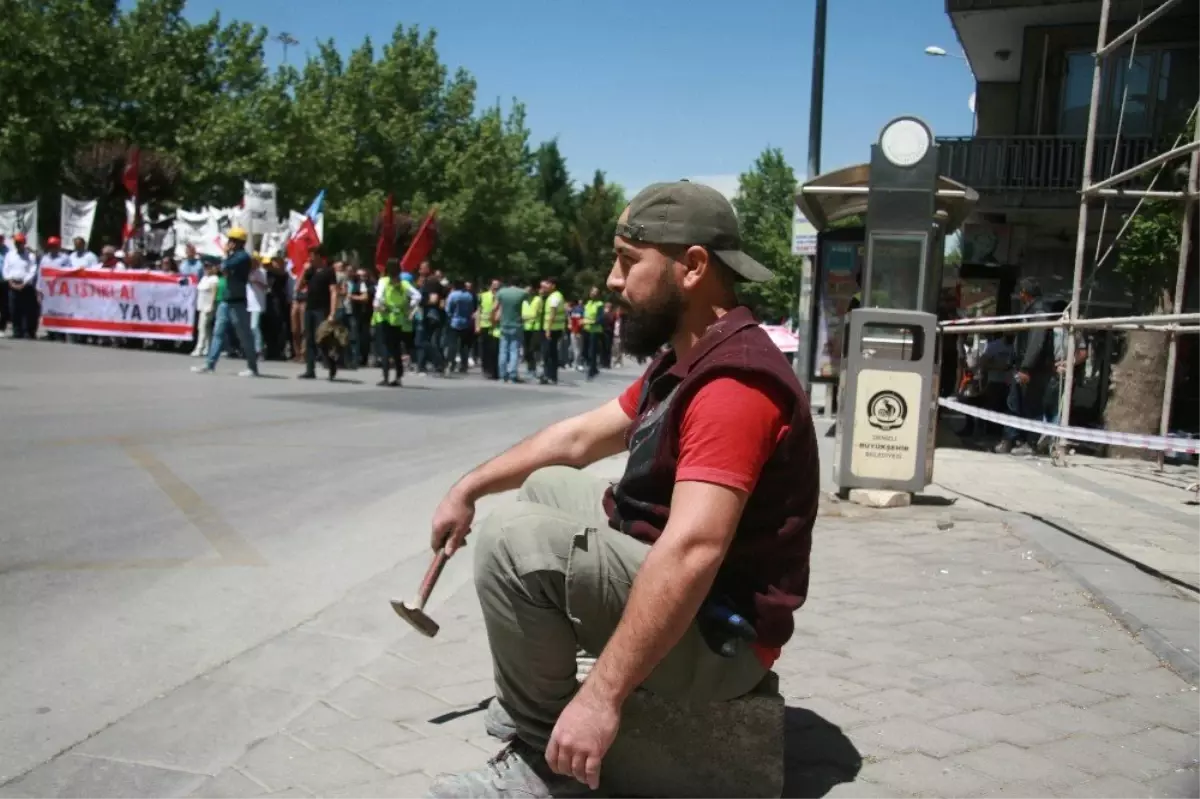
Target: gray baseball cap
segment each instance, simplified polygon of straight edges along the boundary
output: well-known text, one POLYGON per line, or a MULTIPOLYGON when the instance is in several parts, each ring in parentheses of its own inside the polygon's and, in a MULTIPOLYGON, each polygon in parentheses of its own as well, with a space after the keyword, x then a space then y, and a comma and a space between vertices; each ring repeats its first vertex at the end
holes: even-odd
POLYGON ((706 246, 730 269, 743 280, 755 282, 767 281, 774 277, 772 272, 742 251, 738 220, 731 203, 718 191, 708 186, 684 180, 675 182, 652 184, 637 194, 630 203, 627 221, 616 225, 616 235, 637 243, 706 246))

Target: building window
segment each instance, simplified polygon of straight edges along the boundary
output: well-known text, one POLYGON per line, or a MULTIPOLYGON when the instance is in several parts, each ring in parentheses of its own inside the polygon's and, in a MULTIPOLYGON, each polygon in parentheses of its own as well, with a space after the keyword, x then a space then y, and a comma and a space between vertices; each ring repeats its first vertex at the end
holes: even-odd
MULTIPOLYGON (((1160 47, 1138 47, 1131 62, 1128 47, 1106 58, 1102 74, 1097 131, 1099 135, 1114 135, 1117 131, 1123 96, 1125 100, 1124 120, 1121 126, 1122 135, 1169 135, 1181 132, 1199 90, 1196 46, 1160 47)), ((1059 135, 1082 136, 1086 133, 1094 60, 1091 52, 1070 52, 1065 55, 1066 62, 1059 114, 1059 135)))

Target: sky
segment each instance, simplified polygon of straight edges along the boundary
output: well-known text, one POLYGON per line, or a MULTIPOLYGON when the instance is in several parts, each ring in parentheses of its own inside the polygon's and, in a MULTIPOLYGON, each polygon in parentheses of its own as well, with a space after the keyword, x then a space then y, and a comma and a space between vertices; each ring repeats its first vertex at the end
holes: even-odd
MULTIPOLYGON (((587 182, 597 168, 632 193, 651 182, 689 177, 731 192, 765 147, 780 147, 801 180, 806 168, 815 0, 656 0, 600 2, 593 0, 339 0, 329 3, 300 0, 189 0, 187 15, 200 21, 219 11, 223 19, 239 19, 266 26, 272 36, 285 30, 301 42, 289 51, 294 65, 322 39, 331 38, 347 53, 369 35, 378 47, 388 40, 397 24, 437 30, 439 55, 450 68, 464 67, 477 79, 479 104, 524 102, 533 143, 556 137, 574 180, 587 182)), ((974 84, 967 64, 959 58, 927 56, 924 47, 937 44, 951 53, 961 53, 942 0, 829 0, 821 172, 869 160, 869 148, 886 122, 903 113, 921 117, 941 136, 970 135, 972 116, 967 103, 974 84)), ((267 49, 269 64, 282 62, 282 46, 272 41, 267 49)))

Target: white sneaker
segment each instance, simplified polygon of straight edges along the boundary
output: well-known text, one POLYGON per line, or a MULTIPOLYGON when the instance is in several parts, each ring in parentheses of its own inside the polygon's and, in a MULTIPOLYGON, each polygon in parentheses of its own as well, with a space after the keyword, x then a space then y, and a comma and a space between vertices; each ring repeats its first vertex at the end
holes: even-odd
POLYGON ((252 377, 258 377, 258 372, 247 369, 245 369, 238 372, 237 376, 245 378, 252 377))
POLYGON ((213 370, 207 367, 207 365, 197 365, 192 367, 191 367, 190 371, 194 373, 201 374, 212 374, 213 370))

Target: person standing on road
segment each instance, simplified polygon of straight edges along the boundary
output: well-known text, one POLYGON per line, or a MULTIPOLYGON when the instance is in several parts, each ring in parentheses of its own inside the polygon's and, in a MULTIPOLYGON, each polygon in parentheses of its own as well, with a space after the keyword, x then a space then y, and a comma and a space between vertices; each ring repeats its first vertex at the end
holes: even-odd
POLYGON ((809 403, 786 358, 735 295, 739 280, 767 281, 773 274, 741 251, 737 217, 728 200, 710 187, 681 182, 652 185, 636 196, 618 219, 608 285, 629 312, 624 343, 631 353, 655 357, 643 376, 612 400, 590 412, 555 423, 466 474, 447 494, 432 516, 431 546, 453 555, 472 531, 477 500, 520 487, 519 500, 497 508, 473 532, 474 572, 494 667, 496 699, 488 710, 488 728, 511 738, 504 750, 480 769, 436 778, 429 797, 576 796, 598 788, 606 757, 620 729, 623 704, 640 685, 671 703, 695 704, 741 697, 761 682, 794 632, 793 614, 807 598, 811 537, 819 500, 819 462, 809 403), (614 487, 579 470, 624 450, 630 454, 624 475, 614 487), (598 658, 582 685, 576 679, 577 646, 598 658))
POLYGON ((586 355, 587 373, 587 379, 592 381, 599 372, 599 367, 604 343, 603 339, 604 333, 602 316, 603 302, 600 298, 600 289, 594 286, 590 289, 588 300, 584 303, 582 324, 583 348, 586 355))
POLYGON ((543 375, 539 382, 543 385, 558 384, 559 347, 567 327, 567 310, 563 294, 557 289, 557 278, 549 277, 544 280, 546 297, 543 327, 543 346, 542 350, 543 368, 543 375))
POLYGON ((2 277, 8 289, 8 317, 12 325, 11 338, 35 338, 38 318, 38 303, 36 289, 38 269, 33 251, 28 248, 26 234, 18 231, 12 238, 13 246, 5 253, 2 268, 2 277))
MULTIPOLYGON (((309 264, 302 278, 302 285, 306 288, 304 324, 304 343, 306 370, 300 375, 299 379, 315 379, 318 353, 317 333, 323 322, 333 321, 339 302, 337 276, 335 271, 326 264, 323 252, 318 246, 310 250, 309 264)), ((322 356, 331 381, 336 375, 337 367, 336 361, 322 349, 322 356)))
MULTIPOLYGON (((1046 328, 1017 331, 1013 358, 1017 367, 1008 391, 1007 410, 1010 415, 1032 420, 1044 419, 1046 388, 1055 372, 1053 337, 1046 328)), ((1027 277, 1018 281, 1018 298, 1022 307, 1021 313, 1033 316, 1046 313, 1040 284, 1035 278, 1027 277)), ((1031 444, 1039 439, 1037 435, 1014 427, 1005 427, 1002 440, 994 450, 1000 454, 1029 454, 1032 450, 1031 444)))
POLYGON ((496 291, 496 302, 498 309, 497 328, 500 335, 498 361, 498 368, 501 379, 505 382, 520 383, 519 370, 523 328, 522 310, 528 297, 526 290, 520 287, 516 280, 511 280, 508 285, 496 291))
POLYGON ((391 257, 386 263, 384 277, 379 280, 375 292, 373 321, 377 342, 376 346, 382 371, 382 378, 378 386, 400 387, 403 375, 403 344, 406 331, 411 332, 413 325, 414 302, 419 302, 420 294, 405 280, 401 279, 399 260, 391 257), (390 367, 394 362, 396 375, 394 379, 389 380, 390 367))
POLYGON ((224 280, 224 288, 217 308, 212 341, 205 365, 192 367, 192 372, 208 374, 213 372, 231 331, 235 334, 239 346, 247 361, 247 368, 238 373, 239 377, 258 377, 256 349, 251 330, 248 298, 250 274, 253 267, 250 255, 245 249, 247 234, 241 227, 233 227, 227 234, 227 256, 221 265, 221 273, 224 280))
POLYGON ((531 380, 536 379, 538 355, 541 348, 541 337, 544 297, 542 292, 536 284, 530 283, 527 292, 527 299, 523 302, 521 312, 523 327, 523 349, 528 378, 531 380))
POLYGON ((492 279, 487 290, 480 293, 478 311, 476 319, 476 330, 479 341, 482 373, 489 379, 495 380, 500 378, 498 366, 498 341, 493 334, 496 321, 496 296, 501 284, 498 279, 492 279))
POLYGON ((447 367, 449 371, 455 371, 455 362, 458 361, 458 371, 463 374, 467 374, 472 343, 475 339, 473 327, 476 308, 475 297, 466 288, 467 284, 462 281, 454 281, 452 289, 446 300, 446 312, 448 319, 448 328, 446 332, 446 351, 447 367))

